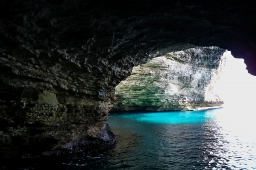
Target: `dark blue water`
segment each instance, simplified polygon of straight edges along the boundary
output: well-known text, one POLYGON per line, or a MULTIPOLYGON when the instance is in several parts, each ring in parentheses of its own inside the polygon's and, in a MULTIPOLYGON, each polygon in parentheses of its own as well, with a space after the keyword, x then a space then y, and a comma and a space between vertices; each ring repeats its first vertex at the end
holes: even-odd
POLYGON ((115 169, 173 169, 238 169, 256 169, 256 126, 254 122, 253 114, 247 113, 250 111, 233 109, 216 109, 212 110, 187 112, 167 112, 145 113, 112 114, 108 122, 114 131, 126 130, 126 134, 117 136, 120 142, 117 143, 117 147, 112 151, 104 168, 115 169))

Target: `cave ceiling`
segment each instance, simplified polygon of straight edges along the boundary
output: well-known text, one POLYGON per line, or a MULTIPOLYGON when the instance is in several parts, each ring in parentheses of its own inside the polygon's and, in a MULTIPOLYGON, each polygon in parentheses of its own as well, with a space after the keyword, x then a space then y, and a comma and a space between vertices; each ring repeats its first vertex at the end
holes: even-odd
POLYGON ((256 23, 255 6, 252 1, 248 2, 244 1, 200 1, 196 0, 192 1, 180 0, 140 0, 124 1, 110 0, 106 1, 100 0, 74 0, 54 1, 42 0, 38 1, 26 0, 2 0, 0 7, 0 37, 1 65, 5 62, 4 58, 14 57, 16 61, 21 61, 27 63, 31 63, 30 58, 42 58, 45 62, 49 61, 53 63, 66 62, 62 60, 69 60, 77 66, 88 69, 88 62, 92 68, 100 61, 110 65, 114 63, 117 64, 121 60, 129 56, 133 58, 134 65, 142 62, 147 58, 167 47, 171 51, 180 50, 192 46, 217 46, 232 51, 233 56, 239 58, 244 58, 250 73, 256 75, 256 70, 253 64, 256 60, 255 44, 256 32, 255 34, 256 23))

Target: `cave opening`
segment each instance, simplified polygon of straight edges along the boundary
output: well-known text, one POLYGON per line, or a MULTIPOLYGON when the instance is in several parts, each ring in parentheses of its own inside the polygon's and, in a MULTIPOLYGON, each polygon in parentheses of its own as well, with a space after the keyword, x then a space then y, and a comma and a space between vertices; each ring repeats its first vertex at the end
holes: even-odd
POLYGON ((251 109, 255 106, 253 106, 254 99, 256 95, 255 91, 253 89, 256 85, 256 77, 248 73, 248 71, 246 68, 246 64, 244 63, 244 59, 238 59, 233 57, 230 51, 226 51, 223 55, 224 55, 226 59, 226 63, 219 80, 216 84, 215 87, 216 91, 221 98, 223 99, 224 103, 223 107, 244 108, 251 109))
MULTIPOLYGON (((256 169, 255 137, 252 133, 256 126, 253 119, 254 97, 253 88, 256 84, 256 78, 249 74, 243 59, 237 59, 232 56, 230 51, 221 49, 217 48, 198 48, 186 51, 181 51, 177 53, 169 53, 172 62, 168 62, 166 57, 157 57, 142 65, 134 67, 131 76, 117 86, 117 90, 116 97, 119 101, 112 111, 108 122, 114 132, 117 136, 117 144, 113 151, 111 151, 112 155, 122 155, 122 160, 131 167, 155 167, 158 165, 165 165, 167 169, 188 169, 192 166, 201 169, 220 169, 228 167, 234 167, 240 169, 256 169), (166 72, 170 73, 172 71, 176 77, 166 76, 166 72), (176 104, 169 104, 163 103, 160 105, 162 101, 172 101, 176 104), (205 62, 212 62, 219 63, 216 65, 208 64, 205 62), (181 58, 174 58, 175 54, 179 54, 181 58), (178 69, 178 73, 168 68, 178 69), (187 100, 180 100, 179 96, 183 97, 187 100), (198 95, 195 99, 193 101, 193 95, 198 95), (150 158, 154 158, 150 162, 146 161, 150 158), (206 61, 199 57, 205 56, 206 61), (191 59, 196 56, 201 59, 191 59), (166 81, 167 77, 172 81, 166 81), (187 62, 192 62, 192 66, 187 62), (196 88, 196 92, 191 89, 196 88), (169 83, 172 85, 165 85, 169 83)), ((118 161, 114 158, 110 158, 117 167, 122 165, 122 161, 118 161)))
POLYGON ((254 92, 253 88, 256 84, 256 80, 254 76, 249 74, 243 59, 234 58, 231 53, 232 52, 216 47, 197 47, 181 51, 168 53, 166 55, 154 58, 143 64, 134 67, 130 76, 116 86, 115 95, 117 102, 112 109, 111 112, 148 111, 178 111, 197 110, 215 107, 249 107, 253 106, 253 99, 256 95, 254 92))

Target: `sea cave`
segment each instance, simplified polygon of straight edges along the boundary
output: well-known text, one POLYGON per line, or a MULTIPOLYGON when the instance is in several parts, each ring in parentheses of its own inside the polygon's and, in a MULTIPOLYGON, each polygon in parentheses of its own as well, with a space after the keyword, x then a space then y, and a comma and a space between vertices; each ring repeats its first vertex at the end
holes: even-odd
MULTIPOLYGON (((0 144, 0 167, 5 169, 34 168, 47 165, 38 162, 38 159, 50 161, 49 165, 58 168, 89 168, 166 169, 239 168, 256 169, 256 165, 250 162, 256 161, 256 153, 250 151, 248 155, 239 155, 247 151, 243 148, 249 140, 248 148, 256 147, 253 140, 246 137, 245 130, 238 123, 242 120, 253 128, 253 111, 255 89, 256 61, 255 6, 253 2, 237 1, 215 1, 209 2, 197 0, 192 1, 180 0, 138 0, 128 1, 106 0, 66 0, 62 1, 40 0, 36 1, 26 0, 1 0, 0 5, 0 144), (129 165, 129 160, 114 165, 105 160, 114 160, 116 154, 135 158, 139 160, 143 150, 140 145, 152 139, 152 143, 146 146, 153 148, 158 144, 164 146, 151 152, 154 160, 148 166, 140 163, 129 165), (21 165, 8 164, 6 160, 23 158, 25 163, 21 165), (224 112, 220 109, 213 114, 210 109, 223 107, 229 105, 232 109, 224 112), (240 141, 241 150, 232 155, 232 150, 238 147, 231 138, 240 141), (234 120, 232 126, 227 126, 228 119, 224 115, 231 117, 241 116, 234 120), (154 125, 154 120, 164 120, 163 126, 154 125), (115 148, 121 148, 125 146, 129 149, 115 153, 115 148), (215 149, 225 147, 222 151, 231 155, 220 154, 215 149), (133 148, 139 155, 128 156, 133 148), (132 132, 136 126, 140 127, 137 135, 132 132), (176 153, 182 153, 185 157, 179 158, 176 153), (162 134, 158 129, 165 129, 166 134, 162 134), (144 112, 148 112, 154 116, 150 118, 144 112), (246 102, 246 107, 237 107, 246 102), (143 128, 138 122, 146 123, 143 128), (160 135, 152 137, 153 132, 160 135), (187 154, 191 159, 185 161, 187 154), (224 136, 229 133, 235 136, 224 136), (193 144, 194 139, 200 140, 193 144), (146 137, 142 140, 144 132, 146 137), (188 116, 191 121, 186 121, 188 116), (230 132, 235 129, 236 133, 230 132), (206 159, 204 153, 208 154, 206 159)), ((143 162, 151 161, 150 152, 143 156, 143 162)))

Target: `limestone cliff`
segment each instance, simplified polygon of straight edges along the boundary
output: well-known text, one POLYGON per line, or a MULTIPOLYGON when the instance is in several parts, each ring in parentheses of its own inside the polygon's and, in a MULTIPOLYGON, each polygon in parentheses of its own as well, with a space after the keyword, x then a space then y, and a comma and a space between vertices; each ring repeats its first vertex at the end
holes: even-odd
POLYGON ((203 107, 221 106, 223 102, 214 91, 214 85, 220 76, 222 67, 224 66, 225 60, 224 56, 222 56, 225 50, 215 47, 205 47, 203 48, 192 48, 182 51, 168 53, 164 56, 158 57, 151 60, 145 64, 140 65, 133 68, 132 74, 119 84, 116 88, 116 97, 118 101, 113 107, 112 111, 159 111, 182 110, 194 110, 203 107))

